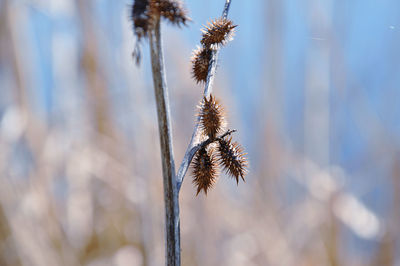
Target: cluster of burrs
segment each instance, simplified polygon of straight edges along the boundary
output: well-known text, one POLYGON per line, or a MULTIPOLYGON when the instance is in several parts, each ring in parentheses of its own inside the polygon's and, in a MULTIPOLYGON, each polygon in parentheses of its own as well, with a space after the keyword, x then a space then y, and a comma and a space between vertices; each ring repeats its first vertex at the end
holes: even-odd
POLYGON ((197 152, 192 163, 193 182, 197 188, 197 195, 202 189, 206 195, 209 189, 213 186, 219 173, 218 168, 223 168, 229 176, 233 177, 238 184, 240 177, 244 182, 244 177, 247 171, 247 167, 248 163, 242 148, 237 142, 233 142, 230 136, 235 130, 229 130, 222 134, 226 123, 223 110, 219 102, 211 95, 208 100, 205 96, 200 104, 199 113, 199 122, 201 133, 206 140, 202 144, 200 148, 197 152))
POLYGON ((212 57, 212 51, 218 49, 233 39, 234 30, 237 25, 234 25, 232 21, 224 18, 220 18, 210 22, 210 23, 202 29, 202 38, 200 42, 202 44, 193 52, 192 61, 192 74, 197 83, 206 82, 208 71, 212 57))
MULTIPOLYGON (((247 171, 248 163, 242 148, 237 142, 233 142, 230 136, 235 130, 229 130, 223 133, 226 123, 223 109, 218 101, 210 94, 209 98, 204 97, 200 104, 198 118, 199 116, 199 124, 202 136, 205 140, 195 155, 192 165, 193 182, 197 188, 197 196, 202 189, 206 194, 215 183, 219 173, 218 169, 223 168, 229 176, 233 177, 238 185, 240 177, 244 182, 244 177, 247 171)), ((209 23, 202 31, 201 46, 194 51, 192 59, 192 74, 197 83, 206 83, 212 58, 213 53, 222 46, 233 39, 234 30, 236 26, 232 21, 224 18, 220 18, 209 23)))
POLYGON ((138 41, 134 50, 133 55, 137 63, 141 62, 140 61, 140 50, 139 43, 142 38, 147 38, 149 33, 153 28, 155 23, 158 19, 163 18, 175 25, 179 26, 187 24, 185 23, 191 19, 188 17, 186 9, 184 9, 181 1, 177 0, 135 0, 131 8, 131 12, 130 16, 133 23, 133 31, 136 36, 138 41))

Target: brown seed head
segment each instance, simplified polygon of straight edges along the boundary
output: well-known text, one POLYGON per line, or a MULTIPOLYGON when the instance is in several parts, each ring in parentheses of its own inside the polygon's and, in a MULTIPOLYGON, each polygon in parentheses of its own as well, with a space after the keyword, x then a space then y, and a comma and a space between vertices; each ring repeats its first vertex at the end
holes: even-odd
POLYGON ((193 182, 197 188, 197 196, 202 189, 206 195, 208 191, 212 186, 215 182, 217 175, 218 175, 217 170, 217 165, 215 157, 211 148, 207 151, 205 147, 203 147, 197 152, 193 161, 192 166, 193 182))
POLYGON ((227 139, 220 139, 218 148, 219 156, 219 162, 224 168, 228 174, 236 179, 238 184, 240 176, 244 182, 244 176, 247 172, 247 168, 248 164, 247 160, 244 156, 247 154, 243 153, 243 148, 236 142, 232 144, 232 138, 227 139))
POLYGON ((195 79, 197 83, 204 82, 206 82, 208 73, 208 69, 209 67, 212 54, 212 50, 202 47, 198 47, 193 53, 192 60, 191 58, 192 64, 192 75, 194 79, 195 79))
POLYGON ((177 0, 150 0, 150 10, 151 14, 156 16, 163 17, 170 21, 170 22, 179 26, 183 24, 184 25, 185 25, 187 21, 191 21, 187 14, 187 12, 183 7, 183 5, 181 1, 177 0))
POLYGON ((149 7, 149 0, 135 0, 131 8, 131 12, 130 16, 133 24, 133 31, 136 37, 137 37, 137 41, 134 50, 132 54, 133 58, 136 62, 136 64, 140 64, 141 54, 140 43, 141 39, 147 37, 148 33, 152 26, 152 18, 149 13, 148 7, 149 7))
POLYGON ((146 37, 150 28, 151 22, 151 18, 149 14, 148 9, 149 4, 148 0, 135 0, 133 6, 132 4, 131 13, 131 17, 133 24, 133 30, 135 35, 136 35, 139 40, 144 37, 146 37))
POLYGON ((209 47, 213 49, 217 48, 220 45, 224 45, 228 42, 233 39, 234 29, 238 25, 233 25, 233 22, 231 20, 220 18, 210 22, 202 31, 203 35, 201 40, 201 44, 206 47, 209 47))
POLYGON ((200 125, 202 130, 205 135, 212 139, 214 138, 222 131, 225 124, 224 113, 223 109, 219 103, 220 102, 214 98, 211 94, 208 100, 205 96, 203 99, 199 113, 200 125))
MULTIPOLYGON (((155 21, 161 17, 165 18, 174 24, 179 26, 184 24, 191 19, 187 15, 187 13, 182 4, 179 0, 135 0, 131 8, 131 12, 130 16, 133 23, 133 31, 137 38, 139 43, 143 37, 144 38, 148 37, 149 32, 154 26, 155 21)), ((140 45, 137 43, 133 52, 133 57, 136 61, 139 65, 141 56, 140 45)))

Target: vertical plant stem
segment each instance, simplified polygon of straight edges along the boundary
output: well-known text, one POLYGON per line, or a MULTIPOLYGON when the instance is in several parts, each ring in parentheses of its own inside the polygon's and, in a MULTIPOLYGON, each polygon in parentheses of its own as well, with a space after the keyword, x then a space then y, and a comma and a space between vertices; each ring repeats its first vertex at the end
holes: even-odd
POLYGON ((179 211, 178 190, 176 184, 174 158, 173 160, 172 139, 168 94, 166 80, 163 55, 162 51, 160 27, 160 19, 155 22, 154 30, 150 31, 149 37, 153 78, 157 110, 161 150, 161 154, 163 177, 164 192, 166 236, 166 265, 180 266, 180 226, 179 211))

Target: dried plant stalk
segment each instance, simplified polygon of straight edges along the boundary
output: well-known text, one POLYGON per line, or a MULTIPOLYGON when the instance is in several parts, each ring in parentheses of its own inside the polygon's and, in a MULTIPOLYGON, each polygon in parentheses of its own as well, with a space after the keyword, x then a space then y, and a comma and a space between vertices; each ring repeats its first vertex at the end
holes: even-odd
POLYGON ((166 228, 166 265, 180 265, 180 229, 179 208, 178 191, 176 186, 175 169, 172 146, 172 139, 168 93, 164 66, 164 62, 161 44, 160 21, 157 19, 154 30, 150 31, 149 37, 153 77, 157 110, 161 153, 163 176, 165 210, 166 228))

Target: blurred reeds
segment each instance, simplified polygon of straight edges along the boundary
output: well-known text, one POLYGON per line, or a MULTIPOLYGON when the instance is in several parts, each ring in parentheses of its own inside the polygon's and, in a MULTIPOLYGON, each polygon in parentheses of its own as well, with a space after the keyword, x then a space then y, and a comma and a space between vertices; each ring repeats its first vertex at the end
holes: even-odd
MULTIPOLYGON (((0 265, 8 266, 105 265, 163 265, 164 249, 162 183, 153 93, 147 75, 135 67, 130 56, 133 42, 124 5, 120 11, 113 10, 111 1, 105 6, 118 14, 109 16, 108 24, 123 29, 119 37, 107 31, 100 14, 95 13, 97 1, 75 0, 55 9, 49 1, 23 1, 2 0, 0 6, 0 265), (54 24, 51 40, 38 38, 30 27, 33 14, 52 18, 43 24, 54 24), (51 62, 29 45, 35 37, 49 46, 51 62), (65 32, 60 18, 78 25, 79 32, 65 32), (38 77, 45 71, 51 71, 51 86, 38 77), (113 37, 121 39, 119 47, 113 47, 113 37), (43 64, 51 70, 35 69, 43 64)), ((390 163, 389 196, 390 215, 374 212, 359 198, 346 188, 344 181, 352 177, 338 165, 323 165, 310 153, 300 152, 289 145, 283 134, 282 102, 285 96, 280 90, 284 77, 281 26, 279 22, 280 1, 270 1, 265 23, 276 34, 267 54, 271 55, 267 92, 260 101, 267 103, 258 114, 263 130, 250 137, 257 137, 258 148, 245 186, 238 186, 222 178, 206 198, 201 195, 196 198, 190 185, 183 186, 180 198, 181 204, 182 265, 398 265, 399 218, 400 198, 398 148, 372 116, 368 116, 376 126, 374 131, 364 129, 383 141, 368 144, 368 154, 375 162, 384 156, 390 163), (369 250, 362 254, 356 246, 369 250)), ((179 78, 179 82, 171 81, 172 93, 176 100, 172 108, 177 158, 182 158, 194 121, 195 106, 201 94, 200 88, 195 89, 190 78, 190 61, 182 61, 181 51, 191 50, 179 41, 168 37, 165 54, 173 76, 179 78)), ((226 100, 227 112, 235 113, 234 99, 226 91, 228 81, 220 79, 215 82, 226 100)), ((358 100, 360 115, 368 112, 367 100, 360 96, 358 100)), ((335 113, 335 105, 329 110, 335 113)), ((362 164, 369 158, 361 158, 362 164)))

